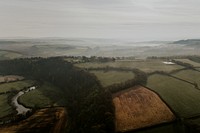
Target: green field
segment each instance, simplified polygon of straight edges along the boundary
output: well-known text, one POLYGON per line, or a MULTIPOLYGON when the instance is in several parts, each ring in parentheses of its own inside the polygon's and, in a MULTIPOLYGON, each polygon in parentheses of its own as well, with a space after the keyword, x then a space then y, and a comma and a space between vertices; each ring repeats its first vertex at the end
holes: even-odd
POLYGON ((36 89, 31 91, 27 93, 26 93, 19 98, 20 103, 28 107, 48 107, 52 105, 64 105, 65 100, 63 96, 63 95, 59 89, 51 84, 47 83, 44 83, 44 84, 36 89))
POLYGON ((102 85, 102 86, 106 87, 113 84, 121 83, 134 78, 134 76, 135 76, 133 72, 117 71, 105 71, 107 72, 103 71, 91 71, 89 72, 95 74, 97 78, 98 78, 102 85))
POLYGON ((196 133, 198 132, 193 130, 196 129, 200 129, 200 118, 198 117, 194 118, 191 119, 187 120, 186 119, 186 124, 189 125, 190 129, 190 132, 193 133, 193 132, 196 133))
POLYGON ((22 54, 14 52, 8 51, 0 50, 0 60, 11 59, 18 58, 22 56, 22 54))
POLYGON ((23 81, 19 81, 7 83, 0 84, 0 92, 4 92, 12 90, 20 90, 24 88, 24 87, 28 87, 33 85, 34 83, 34 81, 30 80, 21 80, 23 81))
MULTIPOLYGON (((33 85, 34 83, 34 81, 30 80, 22 80, 24 81, 19 81, 8 83, 6 83, 0 84, 0 92, 4 92, 14 90, 20 90, 24 88, 24 87, 28 87, 33 85)), ((14 112, 13 108, 8 104, 8 94, 2 94, 4 95, 0 95, 0 117, 2 117, 10 114, 14 112)))
POLYGON ((14 111, 10 105, 8 103, 8 95, 3 94, 5 95, 0 95, 0 118, 4 116, 8 115, 14 112, 14 111))
POLYGON ((196 84, 200 85, 200 72, 192 70, 183 70, 178 72, 174 74, 173 75, 173 76, 186 80, 193 83, 198 83, 196 84))
POLYGON ((197 70, 200 72, 200 68, 194 68, 197 70))
POLYGON ((168 76, 156 74, 149 76, 147 84, 147 86, 159 94, 180 117, 189 117, 191 116, 200 114, 200 91, 194 88, 194 86, 190 84, 174 78, 168 76))
POLYGON ((194 66, 195 67, 200 67, 200 63, 198 63, 188 59, 175 59, 176 61, 180 61, 181 62, 190 64, 194 66))
POLYGON ((147 72, 162 71, 169 72, 178 69, 180 69, 184 67, 175 64, 173 65, 167 65, 162 62, 166 60, 157 60, 150 59, 146 60, 141 60, 125 61, 117 61, 113 62, 99 63, 94 62, 84 63, 75 64, 75 66, 83 68, 96 68, 100 67, 100 68, 108 66, 112 67, 123 68, 136 68, 141 70, 145 72, 147 72))
POLYGON ((133 133, 184 133, 184 131, 183 127, 182 127, 179 125, 175 123, 171 123, 169 124, 163 125, 155 127, 151 127, 140 131, 136 131, 133 133))

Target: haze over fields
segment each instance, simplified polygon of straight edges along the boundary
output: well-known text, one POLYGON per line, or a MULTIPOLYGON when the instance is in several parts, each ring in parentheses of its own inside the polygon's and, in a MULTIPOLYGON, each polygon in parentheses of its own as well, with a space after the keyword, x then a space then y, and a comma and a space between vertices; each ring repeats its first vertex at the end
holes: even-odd
POLYGON ((58 56, 95 56, 118 57, 128 57, 133 56, 131 57, 142 58, 152 56, 172 56, 193 55, 199 55, 200 45, 200 40, 196 40, 192 39, 188 40, 172 41, 161 41, 139 42, 135 42, 130 40, 108 39, 93 39, 79 38, 73 39, 67 38, 69 39, 63 38, 41 38, 39 39, 4 39, 0 40, 0 55, 5 58, 22 57, 32 57, 39 56, 43 57, 58 56))
POLYGON ((67 55, 70 56, 116 56, 132 56, 136 57, 159 56, 178 55, 195 55, 199 53, 199 39, 194 44, 186 45, 186 43, 178 40, 182 40, 200 38, 200 11, 199 6, 200 2, 196 0, 114 0, 43 0, 0 0, 0 39, 0 50, 9 50, 0 53, 6 56, 8 55, 8 51, 12 52, 13 57, 21 57, 44 56, 42 57, 67 55), (183 43, 185 45, 178 45, 183 43))

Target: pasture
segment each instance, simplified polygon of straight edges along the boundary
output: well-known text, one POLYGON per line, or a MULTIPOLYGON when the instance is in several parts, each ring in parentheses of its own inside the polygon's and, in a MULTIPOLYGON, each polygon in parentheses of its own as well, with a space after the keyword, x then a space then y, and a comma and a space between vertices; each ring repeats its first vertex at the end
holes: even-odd
POLYGON ((200 63, 198 63, 188 59, 175 59, 176 61, 180 61, 181 62, 190 64, 194 67, 200 67, 200 63))
POLYGON ((0 60, 12 59, 22 57, 22 54, 15 52, 3 50, 0 50, 0 60))
POLYGON ((148 77, 147 86, 159 94, 165 102, 167 102, 171 108, 175 111, 178 116, 181 117, 185 118, 200 114, 200 102, 197 101, 200 101, 200 90, 195 89, 193 85, 190 84, 180 80, 165 75, 155 74, 148 77))
POLYGON ((106 87, 110 85, 115 84, 121 83, 134 78, 134 76, 135 76, 133 72, 119 71, 105 71, 100 70, 96 71, 88 71, 91 73, 95 74, 95 75, 98 79, 104 88, 105 87, 106 87))
POLYGON ((163 123, 172 121, 176 118, 175 117, 171 111, 164 102, 160 99, 158 95, 151 91, 143 87, 139 86, 133 88, 131 88, 127 90, 119 92, 113 95, 113 101, 115 108, 116 126, 116 130, 120 132, 123 132, 133 130, 163 123))
POLYGON ((26 87, 32 86, 35 82, 36 81, 28 80, 21 80, 23 81, 19 81, 7 83, 0 84, 0 93, 3 92, 11 91, 16 90, 18 91, 24 89, 26 87))
POLYGON ((188 69, 190 70, 183 70, 173 74, 173 76, 183 79, 192 83, 198 83, 196 84, 200 85, 200 72, 192 70, 188 69))
POLYGON ((145 60, 127 60, 129 61, 118 60, 114 62, 109 62, 101 63, 93 62, 83 63, 75 64, 75 66, 82 68, 101 68, 109 66, 109 67, 124 68, 136 68, 141 70, 142 71, 149 73, 156 71, 160 71, 171 72, 171 71, 183 68, 182 66, 176 64, 172 65, 169 65, 162 63, 166 60, 154 59, 149 59, 145 60))
POLYGON ((199 116, 195 118, 192 118, 185 121, 187 122, 185 122, 188 127, 189 127, 189 131, 192 133, 194 132, 195 133, 199 133, 200 131, 200 117, 199 116))
POLYGON ((31 92, 26 93, 20 97, 19 98, 19 102, 28 107, 34 108, 34 107, 38 108, 54 106, 59 105, 64 105, 65 101, 65 97, 64 99, 63 95, 59 89, 59 88, 56 87, 49 83, 46 82, 34 90, 30 91, 31 92))
POLYGON ((183 126, 175 122, 173 122, 171 123, 159 125, 152 127, 147 128, 133 132, 136 133, 185 133, 183 126))
POLYGON ((8 95, 7 95, 3 94, 5 95, 0 95, 0 118, 10 114, 14 113, 14 111, 12 107, 8 104, 8 95))

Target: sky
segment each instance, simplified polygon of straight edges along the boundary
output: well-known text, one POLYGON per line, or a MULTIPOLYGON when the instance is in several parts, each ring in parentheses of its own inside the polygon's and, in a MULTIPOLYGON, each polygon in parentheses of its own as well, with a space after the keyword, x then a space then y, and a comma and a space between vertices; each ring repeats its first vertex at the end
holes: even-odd
POLYGON ((168 40, 174 40, 194 38, 200 38, 200 0, 0 0, 0 38, 19 37, 30 37, 34 38, 41 37, 55 37, 78 38, 100 38, 123 39, 129 39, 137 41, 168 40))

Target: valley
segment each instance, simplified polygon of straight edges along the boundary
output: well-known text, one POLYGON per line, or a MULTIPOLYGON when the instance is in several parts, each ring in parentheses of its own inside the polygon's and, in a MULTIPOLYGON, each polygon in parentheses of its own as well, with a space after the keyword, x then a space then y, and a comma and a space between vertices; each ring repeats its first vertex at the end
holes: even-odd
POLYGON ((130 46, 133 44, 127 43, 128 46, 122 48, 119 44, 114 48, 110 48, 106 46, 107 43, 115 43, 112 41, 102 43, 106 44, 99 46, 93 41, 90 45, 88 40, 51 40, 49 41, 40 39, 34 42, 36 40, 28 40, 2 41, 0 44, 2 51, 0 62, 0 132, 16 133, 19 132, 28 132, 77 133, 82 132, 137 133, 175 133, 179 132, 188 133, 199 133, 200 101, 200 78, 200 55, 198 55, 199 49, 196 44, 191 46, 185 43, 181 45, 176 42, 174 47, 172 41, 161 45, 157 43, 153 45, 149 42, 140 46, 130 46), (12 103, 12 99, 21 92, 27 92, 17 97, 17 102, 21 105, 30 110, 23 114, 18 113, 12 103), (173 49, 176 54, 164 55, 169 49, 173 49), (20 48, 13 48, 21 41, 20 48), (26 91, 33 86, 37 88, 30 91, 26 91), (69 45, 68 42, 73 42, 73 46, 69 45), (154 51, 152 56, 150 50, 154 51), (140 51, 135 47, 140 47, 140 51), (185 53, 186 49, 191 49, 185 53))

